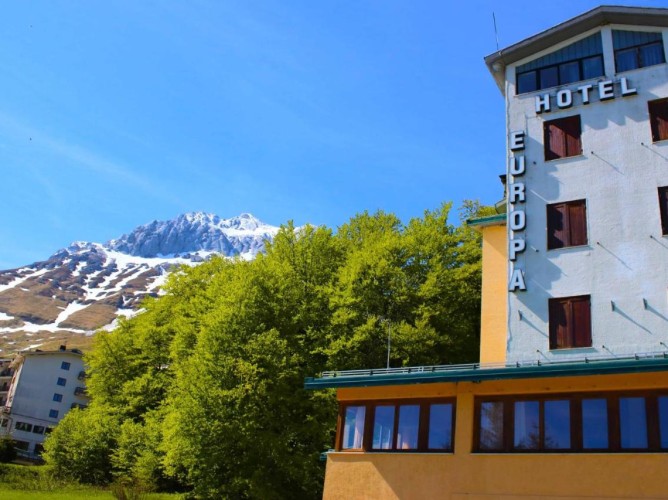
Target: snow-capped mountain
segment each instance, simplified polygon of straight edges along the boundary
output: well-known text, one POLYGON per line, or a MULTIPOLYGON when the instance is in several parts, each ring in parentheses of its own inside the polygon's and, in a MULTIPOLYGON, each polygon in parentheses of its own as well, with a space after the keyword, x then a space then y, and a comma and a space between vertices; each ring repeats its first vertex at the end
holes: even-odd
POLYGON ((248 213, 225 220, 213 214, 197 212, 180 215, 175 219, 167 221, 155 221, 138 227, 131 232, 104 244, 78 241, 59 251, 46 260, 12 270, 0 271, 0 357, 7 352, 25 348, 47 347, 64 343, 86 344, 85 337, 97 329, 113 327, 120 316, 131 316, 136 313, 142 299, 148 295, 156 296, 169 271, 178 264, 196 265, 213 254, 251 259, 264 250, 264 241, 273 239, 279 228, 265 224, 248 213))

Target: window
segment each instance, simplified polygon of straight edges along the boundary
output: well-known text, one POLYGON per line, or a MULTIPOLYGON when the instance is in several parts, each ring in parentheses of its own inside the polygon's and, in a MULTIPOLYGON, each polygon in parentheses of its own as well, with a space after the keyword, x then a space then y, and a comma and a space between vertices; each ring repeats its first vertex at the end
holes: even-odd
POLYGON ((453 451, 454 415, 454 402, 450 400, 400 400, 396 401, 356 402, 342 406, 341 411, 339 429, 340 436, 337 441, 337 449, 342 450, 412 452, 413 451, 453 451))
POLYGON ((63 398, 63 396, 62 394, 54 393, 53 397, 53 401, 57 402, 61 402, 63 398))
POLYGON ((592 343, 591 336, 591 325, 590 296, 580 296, 549 299, 549 327, 550 349, 591 347, 592 343))
POLYGON ((576 394, 481 398, 475 400, 475 451, 480 452, 587 452, 668 451, 668 393, 639 393, 576 394))
POLYGON ((520 94, 597 77, 602 76, 604 72, 601 37, 599 32, 573 44, 517 67, 516 71, 517 87, 516 93, 520 94))
POLYGON ((616 71, 621 72, 650 66, 663 63, 665 62, 665 58, 661 33, 640 32, 613 30, 613 45, 616 71))
POLYGON ((668 99, 659 99, 657 100, 649 101, 648 104, 652 137, 652 141, 656 142, 668 139, 668 99))
POLYGON ((7 427, 8 425, 8 419, 0 419, 0 427, 7 427))
POLYGON ((25 422, 17 421, 15 425, 15 429, 19 431, 30 432, 31 432, 33 427, 32 424, 27 423, 25 422))
POLYGON ((65 386, 66 384, 66 379, 61 377, 60 376, 57 380, 57 385, 61 386, 65 386))
POLYGON ((66 370, 70 370, 71 363, 69 362, 63 361, 61 364, 61 369, 66 370))
POLYGON ((659 197, 660 213, 662 229, 662 235, 668 235, 668 187, 660 187, 658 190, 659 197))
POLYGON ((38 434, 44 434, 45 430, 45 427, 43 426, 35 425, 32 432, 38 434))
POLYGON ((58 414, 59 414, 58 410, 52 409, 49 412, 49 417, 52 418, 58 418, 58 414))
POLYGON ((544 122, 544 146, 545 160, 547 161, 580 155, 582 153, 581 138, 581 120, 579 115, 576 115, 544 122))
POLYGON ((574 246, 586 245, 588 241, 587 235, 586 204, 586 200, 576 200, 574 201, 552 204, 547 205, 547 246, 548 250, 574 246))

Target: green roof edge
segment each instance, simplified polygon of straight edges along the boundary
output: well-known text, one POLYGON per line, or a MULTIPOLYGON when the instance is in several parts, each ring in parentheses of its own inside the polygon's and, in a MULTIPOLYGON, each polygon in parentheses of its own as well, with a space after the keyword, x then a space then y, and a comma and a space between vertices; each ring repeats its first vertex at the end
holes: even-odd
POLYGON ((496 368, 469 368, 458 371, 444 372, 415 371, 408 373, 400 373, 357 376, 344 376, 321 378, 306 377, 304 387, 309 390, 335 388, 386 386, 449 382, 477 382, 514 379, 526 379, 571 376, 604 375, 651 372, 656 371, 668 371, 668 357, 663 358, 598 361, 529 366, 496 368))
POLYGON ((506 213, 502 213, 489 216, 473 218, 466 220, 467 225, 472 226, 479 226, 494 225, 498 223, 506 223, 506 213))

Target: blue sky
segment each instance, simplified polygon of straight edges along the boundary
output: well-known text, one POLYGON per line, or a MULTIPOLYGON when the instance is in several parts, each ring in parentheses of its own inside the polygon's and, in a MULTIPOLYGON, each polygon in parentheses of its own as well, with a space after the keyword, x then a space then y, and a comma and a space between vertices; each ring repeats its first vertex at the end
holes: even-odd
MULTIPOLYGON (((502 196, 498 175, 504 170, 504 102, 482 59, 496 49, 492 12, 496 17, 501 48, 599 5, 589 1, 394 1, 390 0, 322 1, 56 1, 6 2, 0 20, 0 243, 0 270, 42 260, 74 240, 107 241, 154 219, 169 219, 188 211, 207 211, 227 218, 246 211, 275 226, 290 220, 336 227, 360 211, 383 209, 407 220, 450 200, 477 199, 490 205, 502 196)), ((628 1, 623 4, 666 7, 666 2, 628 1)))

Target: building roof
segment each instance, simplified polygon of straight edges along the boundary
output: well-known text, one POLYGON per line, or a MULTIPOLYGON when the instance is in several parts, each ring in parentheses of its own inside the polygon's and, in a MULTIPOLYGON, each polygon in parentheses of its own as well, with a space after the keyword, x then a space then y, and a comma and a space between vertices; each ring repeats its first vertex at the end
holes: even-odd
POLYGON ((484 227, 496 225, 505 225, 506 223, 507 214, 505 212, 501 214, 496 214, 488 216, 469 219, 466 221, 467 225, 477 228, 480 227, 484 227))
POLYGON ((505 94, 505 69, 508 65, 567 40, 589 30, 608 24, 619 24, 649 26, 668 27, 668 8, 653 8, 614 6, 603 5, 598 7, 503 49, 495 52, 485 57, 485 61, 501 92, 505 94))
POLYGON ((668 371, 668 352, 637 355, 623 358, 596 358, 565 362, 544 362, 538 361, 505 365, 482 365, 478 364, 433 366, 325 372, 318 378, 309 377, 305 379, 305 389, 314 389, 403 385, 445 382, 478 382, 498 380, 542 378, 569 376, 601 375, 652 372, 668 371))

